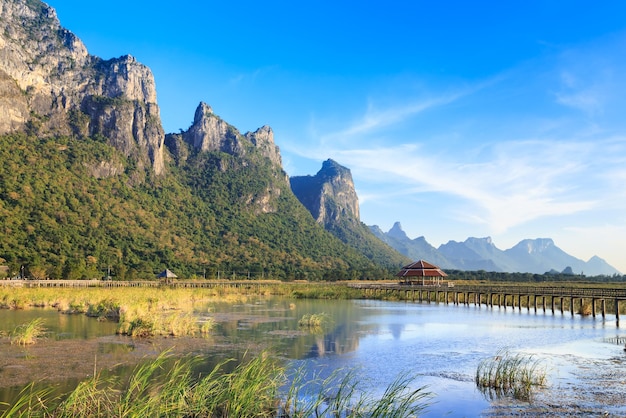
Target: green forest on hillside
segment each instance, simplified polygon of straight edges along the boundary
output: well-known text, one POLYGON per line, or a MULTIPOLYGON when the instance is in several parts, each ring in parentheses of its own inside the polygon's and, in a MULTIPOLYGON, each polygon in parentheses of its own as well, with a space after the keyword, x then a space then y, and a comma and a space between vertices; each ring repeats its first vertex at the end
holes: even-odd
POLYGON ((182 277, 204 276, 215 277, 217 273, 242 275, 249 274, 251 278, 310 279, 382 278, 398 268, 398 259, 385 263, 384 257, 375 258, 376 264, 320 227, 292 194, 281 170, 259 156, 253 155, 243 158, 219 152, 205 152, 190 155, 184 164, 170 164, 166 175, 157 177, 142 173, 132 158, 126 158, 103 140, 64 137, 42 138, 21 133, 0 136, 0 259, 0 264, 9 265, 10 274, 16 274, 23 265, 29 277, 77 279, 102 277, 111 268, 114 279, 151 279, 160 270, 170 268, 182 277), (264 192, 270 193, 275 210, 266 213, 258 209, 253 200, 264 192), (98 178, 93 174, 102 162, 121 168, 119 173, 98 178))

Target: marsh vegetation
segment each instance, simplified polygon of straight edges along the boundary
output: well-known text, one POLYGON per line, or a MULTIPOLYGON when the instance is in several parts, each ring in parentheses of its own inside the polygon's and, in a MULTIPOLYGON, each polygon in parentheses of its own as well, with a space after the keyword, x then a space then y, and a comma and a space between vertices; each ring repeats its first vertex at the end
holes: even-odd
POLYGON ((43 319, 39 318, 36 318, 27 323, 17 326, 11 334, 11 344, 15 344, 21 346, 35 344, 38 339, 44 337, 46 332, 43 319))
POLYGON ((480 362, 477 368, 475 380, 478 387, 482 390, 484 394, 491 398, 503 397, 510 395, 516 399, 528 401, 532 399, 533 389, 544 387, 546 383, 546 370, 539 360, 530 355, 518 353, 514 354, 507 350, 502 350, 494 356, 487 358, 480 362))
MULTIPOLYGON (((27 346, 9 345, 15 324, 0 331, 3 343, 0 366, 2 380, 19 378, 26 370, 37 369, 46 373, 19 380, 20 388, 31 381, 19 396, 0 395, 0 413, 31 408, 41 415, 70 416, 79 410, 118 416, 108 410, 123 411, 124 417, 151 409, 150 399, 124 397, 132 383, 146 382, 143 392, 156 396, 163 408, 155 414, 198 416, 211 408, 215 417, 228 408, 247 410, 245 397, 227 401, 228 385, 249 383, 255 393, 263 393, 252 384, 256 378, 273 388, 271 399, 255 416, 333 416, 335 410, 347 417, 359 410, 366 416, 439 416, 463 411, 475 416, 493 405, 512 405, 520 410, 549 410, 545 403, 554 398, 549 391, 562 394, 564 388, 577 388, 571 405, 580 405, 582 383, 575 379, 553 389, 552 375, 548 386, 548 373, 543 362, 551 351, 533 348, 580 342, 600 353, 612 348, 589 340, 616 336, 608 318, 600 328, 595 324, 602 319, 566 314, 547 315, 533 310, 367 300, 340 300, 354 290, 332 284, 307 285, 275 283, 265 286, 174 289, 164 286, 159 288, 11 289, 0 287, 0 300, 11 323, 23 325, 45 312, 45 325, 52 330, 46 339, 27 346), (106 336, 77 341, 58 336, 58 323, 75 322, 108 329, 106 336), (43 363, 52 351, 71 361, 81 373, 73 376, 62 370, 55 371, 53 362, 43 363), (222 391, 211 395, 222 406, 207 406, 207 399, 199 400, 203 385, 222 391), (273 374, 267 379, 262 372, 243 369, 256 361, 263 362, 273 374), (497 351, 504 343, 515 348, 519 355, 497 351), (63 382, 80 376, 69 387, 63 382), (205 360, 199 368, 197 354, 205 360), (158 354, 170 349, 162 359, 158 354), (114 368, 124 362, 123 370, 114 368)), ((610 371, 594 383, 603 393, 592 392, 584 401, 591 412, 610 405, 610 411, 626 412, 624 402, 612 398, 600 406, 599 396, 623 393, 623 384, 611 380, 621 359, 594 360, 594 364, 610 363, 610 371)), ((573 354, 568 345, 563 364, 571 368, 572 360, 587 371, 589 359, 573 354)), ((244 394, 245 387, 239 387, 236 394, 244 394)))
POLYGON ((414 388, 414 379, 402 375, 392 383, 380 398, 369 396, 359 389, 354 373, 338 371, 329 378, 306 381, 296 376, 285 389, 287 378, 286 369, 266 352, 246 359, 229 372, 225 369, 229 360, 220 363, 206 375, 194 374, 194 367, 201 359, 192 357, 173 358, 166 351, 156 358, 138 365, 128 379, 113 378, 105 379, 98 374, 81 382, 70 394, 54 395, 49 388, 36 389, 34 385, 26 386, 17 400, 2 414, 3 418, 23 416, 86 417, 172 416, 187 417, 325 417, 403 417, 416 416, 427 407, 431 395, 422 387, 414 388))

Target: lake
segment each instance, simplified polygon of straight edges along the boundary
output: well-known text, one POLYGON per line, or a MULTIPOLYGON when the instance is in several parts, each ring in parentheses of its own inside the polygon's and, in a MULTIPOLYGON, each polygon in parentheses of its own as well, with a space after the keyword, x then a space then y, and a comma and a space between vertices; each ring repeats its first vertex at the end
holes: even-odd
POLYGON ((304 370, 307 374, 325 377, 337 370, 355 371, 361 389, 378 396, 396 378, 404 373, 415 377, 414 386, 425 387, 434 395, 424 416, 434 417, 445 416, 457 417, 529 415, 601 415, 626 416, 626 355, 623 344, 626 333, 616 325, 615 317, 610 315, 605 318, 556 313, 499 307, 367 300, 342 301, 298 300, 270 297, 249 298, 245 303, 213 303, 196 305, 196 313, 200 318, 211 317, 219 324, 209 338, 161 339, 139 340, 115 335, 115 324, 97 321, 82 315, 63 315, 51 310, 0 311, 0 331, 7 332, 35 317, 43 317, 50 333, 48 338, 30 347, 11 346, 6 337, 0 345, 0 401, 9 401, 16 393, 20 379, 37 380, 48 377, 66 382, 67 388, 92 373, 94 368, 125 372, 143 357, 167 348, 203 355, 215 361, 228 357, 241 358, 246 351, 267 348, 289 362, 291 368, 304 370), (491 399, 475 387, 476 368, 482 360, 498 355, 503 350, 533 355, 547 370, 548 386, 536 393, 532 403, 507 399, 491 399), (312 333, 297 326, 302 315, 326 312, 335 322, 323 333, 312 333))

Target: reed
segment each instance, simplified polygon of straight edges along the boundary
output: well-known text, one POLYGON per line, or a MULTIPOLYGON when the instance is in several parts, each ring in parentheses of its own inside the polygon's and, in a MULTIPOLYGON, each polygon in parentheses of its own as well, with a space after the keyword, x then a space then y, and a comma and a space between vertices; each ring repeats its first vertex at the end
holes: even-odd
POLYGON ((119 321, 120 317, 120 306, 118 302, 110 298, 106 298, 96 303, 89 303, 86 313, 87 316, 94 317, 100 319, 112 320, 119 321))
POLYGON ((323 312, 316 314, 306 314, 302 316, 298 323, 299 328, 307 329, 311 332, 320 333, 318 332, 323 332, 331 328, 334 323, 333 318, 328 314, 323 312))
POLYGON ((591 301, 584 301, 586 302, 581 302, 579 309, 579 314, 583 316, 588 316, 592 314, 592 305, 591 301))
POLYGON ((36 343, 37 339, 43 337, 46 332, 43 319, 41 318, 36 318, 26 324, 18 325, 11 334, 11 345, 15 344, 21 346, 31 345, 36 343))
POLYGON ((412 389, 413 378, 402 376, 390 385, 380 399, 369 398, 364 391, 359 389, 355 372, 334 372, 330 377, 313 382, 305 378, 302 370, 295 372, 287 393, 280 390, 288 379, 284 366, 266 352, 246 359, 229 372, 224 371, 232 360, 222 361, 206 375, 197 376, 194 371, 200 359, 196 357, 173 358, 169 352, 163 352, 156 358, 138 365, 128 379, 116 378, 104 379, 98 374, 82 382, 63 399, 51 396, 51 389, 35 390, 32 384, 23 389, 19 398, 0 417, 5 418, 30 416, 81 417, 125 417, 152 416, 175 417, 273 417, 290 418, 315 416, 350 417, 407 417, 419 415, 426 407, 425 399, 431 395, 421 388, 412 389))
POLYGON ((425 386, 415 387, 415 377, 404 374, 397 377, 386 389, 381 398, 376 398, 359 386, 359 380, 355 370, 336 370, 325 378, 320 378, 319 374, 306 379, 303 370, 299 369, 294 372, 289 390, 281 405, 279 416, 283 418, 308 417, 338 417, 355 418, 359 417, 386 418, 401 418, 418 416, 427 409, 433 394, 427 391, 425 386))
POLYGON ((531 401, 534 388, 545 386, 546 382, 546 371, 539 361, 531 355, 517 354, 512 354, 505 350, 501 350, 496 356, 481 361, 477 369, 475 379, 477 385, 487 397, 496 398, 507 396, 512 396, 516 399, 520 400, 531 401))
POLYGON ((46 388, 37 388, 34 382, 22 388, 17 398, 11 405, 0 401, 0 405, 8 407, 0 413, 0 418, 27 417, 37 417, 50 416, 49 409, 49 405, 53 404, 55 400, 52 396, 54 389, 50 387, 46 388))

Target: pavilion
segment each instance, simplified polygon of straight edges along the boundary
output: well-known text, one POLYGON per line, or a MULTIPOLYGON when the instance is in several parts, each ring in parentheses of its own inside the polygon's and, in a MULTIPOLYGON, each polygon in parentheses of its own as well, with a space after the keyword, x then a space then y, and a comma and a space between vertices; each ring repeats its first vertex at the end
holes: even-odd
POLYGON ((401 284, 420 284, 423 286, 427 285, 440 286, 440 280, 444 277, 448 277, 446 273, 442 271, 439 267, 422 260, 419 260, 403 267, 396 275, 396 276, 401 278, 401 284))
POLYGON ((165 270, 158 274, 156 278, 165 279, 164 282, 167 283, 171 283, 172 280, 170 280, 178 277, 178 276, 168 269, 165 269, 165 270))

